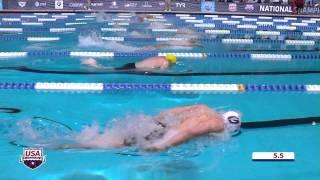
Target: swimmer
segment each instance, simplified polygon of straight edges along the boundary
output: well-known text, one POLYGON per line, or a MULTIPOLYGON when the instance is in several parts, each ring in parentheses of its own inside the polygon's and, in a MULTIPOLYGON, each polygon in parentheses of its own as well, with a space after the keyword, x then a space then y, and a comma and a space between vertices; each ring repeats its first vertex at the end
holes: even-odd
POLYGON ((240 118, 240 114, 234 111, 229 111, 225 113, 221 114, 211 109, 205 105, 193 105, 189 106, 179 107, 160 112, 159 114, 147 120, 143 125, 145 132, 138 132, 143 134, 143 138, 144 144, 138 141, 142 141, 140 137, 132 131, 129 130, 133 128, 126 129, 122 128, 124 132, 119 132, 119 130, 108 129, 105 133, 96 136, 86 142, 71 144, 64 144, 54 149, 73 149, 77 148, 94 149, 98 148, 102 149, 111 148, 117 148, 134 146, 138 144, 143 145, 138 148, 148 151, 160 151, 185 142, 195 137, 208 134, 225 132, 230 133, 238 131, 241 125, 240 118), (150 127, 150 123, 154 124, 152 128, 146 128, 150 127), (111 133, 116 131, 116 133, 111 133))
POLYGON ((160 44, 152 46, 147 46, 141 49, 147 51, 151 51, 160 49, 169 48, 179 47, 184 48, 189 48, 198 47, 203 48, 205 47, 201 44, 200 44, 198 40, 194 39, 190 39, 186 40, 170 41, 164 44, 160 44))
POLYGON ((139 14, 135 16, 138 18, 138 22, 141 22, 139 23, 144 22, 150 20, 148 19, 152 19, 156 18, 156 16, 149 14, 139 14))
POLYGON ((167 69, 170 65, 176 64, 177 59, 175 55, 173 54, 167 54, 167 55, 163 57, 161 56, 157 57, 153 57, 142 60, 143 61, 129 63, 117 68, 112 67, 108 67, 98 64, 96 60, 92 58, 87 59, 82 61, 81 64, 100 69, 113 70, 131 70, 135 69, 140 70, 151 70, 158 69, 162 71, 167 69))

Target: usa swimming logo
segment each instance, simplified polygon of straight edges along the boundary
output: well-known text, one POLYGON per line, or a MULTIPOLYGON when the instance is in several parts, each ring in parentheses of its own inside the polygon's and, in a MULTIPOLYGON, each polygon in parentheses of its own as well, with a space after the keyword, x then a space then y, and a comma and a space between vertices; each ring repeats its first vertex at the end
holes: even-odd
POLYGON ((35 169, 39 167, 43 164, 44 164, 46 159, 43 153, 43 149, 41 148, 24 148, 23 150, 23 154, 21 155, 20 162, 24 164, 27 167, 33 169, 35 169))

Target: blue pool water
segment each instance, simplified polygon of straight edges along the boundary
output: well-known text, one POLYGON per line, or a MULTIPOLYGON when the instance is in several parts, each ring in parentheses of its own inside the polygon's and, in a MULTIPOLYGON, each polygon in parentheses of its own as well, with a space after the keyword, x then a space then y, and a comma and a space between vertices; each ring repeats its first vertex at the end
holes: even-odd
MULTIPOLYGON (((243 18, 219 15, 215 18, 226 18, 226 20, 219 20, 201 15, 190 15, 185 17, 193 17, 204 22, 188 22, 174 14, 168 15, 154 15, 154 18, 140 22, 131 14, 78 14, 57 14, 1 14, 1 28, 22 28, 23 32, 14 33, 7 29, 0 29, 1 46, 0 51, 0 83, 73 82, 100 83, 195 83, 261 85, 266 84, 277 85, 302 85, 319 84, 320 78, 316 71, 320 70, 319 55, 319 19, 304 18, 289 19, 285 22, 273 21, 277 19, 286 20, 286 17, 276 17, 265 19, 253 16, 248 18, 255 19, 259 22, 274 22, 273 26, 259 26, 255 29, 243 29, 236 25, 227 25, 221 21, 237 21, 241 24, 257 24, 257 21, 247 21, 243 18), (79 63, 86 57, 72 57, 68 54, 57 53, 70 51, 93 52, 97 51, 118 52, 114 58, 97 58, 100 64, 117 67, 129 62, 137 61, 146 57, 150 53, 167 52, 206 53, 210 56, 206 58, 197 58, 179 57, 178 64, 166 72, 158 72, 157 76, 147 73, 137 74, 108 72, 86 67, 79 63), (170 47, 153 51, 145 51, 138 48, 164 43, 155 41, 156 37, 197 38, 204 47, 170 47), (280 54, 291 55, 292 59, 253 59, 249 56, 240 56, 241 53, 250 54, 280 54), (212 74, 219 72, 283 72, 278 74, 224 75, 212 74), (27 37, 59 37, 59 41, 41 42, 27 41, 27 37), (239 43, 234 44, 223 43, 223 39, 253 39, 253 44, 239 43), (261 30, 281 32, 279 36, 259 36, 254 32, 261 30), (56 21, 45 21, 39 26, 22 25, 21 22, 37 22, 42 18, 54 19, 55 15, 56 21), (169 29, 183 29, 182 33, 173 32, 152 32, 152 29, 167 29, 165 23, 171 24, 169 29), (9 57, 1 52, 29 52, 25 57, 9 57), (11 67, 23 66, 43 71, 39 73, 15 70, 11 67), (204 31, 213 29, 231 30, 230 34, 209 34, 204 31), (116 28, 125 28, 128 32, 102 32, 101 27, 116 28), (312 45, 288 45, 287 40, 305 40, 312 45), (118 21, 119 16, 125 16, 123 21, 130 24, 116 26, 106 24, 118 21), (51 28, 66 28, 77 28, 70 32, 49 32, 51 28), (125 37, 125 41, 102 41, 101 37, 125 37), (66 71, 71 72, 103 72, 106 74, 61 74, 66 71), (278 26, 296 26, 297 30, 288 30, 274 29, 278 26), (284 74, 289 71, 314 71, 314 73, 284 74), (194 27, 198 24, 215 24, 217 27, 194 27), (307 23, 307 26, 299 26, 291 23, 307 23), (308 36, 302 32, 314 32, 314 36, 308 36), (186 34, 187 29, 200 34, 186 34), (162 19, 157 23, 152 25, 153 19, 162 19), (73 22, 83 22, 83 24, 66 25, 73 22), (53 71, 61 72, 55 74, 49 73, 53 71)), ((53 120, 59 123, 44 124, 42 129, 46 134, 55 133, 55 128, 67 131, 64 125, 71 127, 73 131, 80 132, 83 126, 98 122, 102 129, 105 124, 116 118, 122 120, 126 115, 141 113, 153 116, 162 110, 184 105, 203 104, 222 110, 237 110, 243 113, 243 122, 257 122, 261 121, 319 116, 320 98, 319 93, 298 91, 259 91, 200 93, 177 93, 157 91, 123 91, 83 92, 71 91, 46 92, 42 91, 0 88, 0 107, 20 108, 20 113, 0 113, 0 170, 0 179, 86 179, 234 179, 316 179, 320 177, 320 173, 317 168, 320 160, 318 153, 320 149, 318 138, 320 131, 319 125, 305 124, 269 128, 243 129, 241 134, 224 141, 203 137, 165 151, 156 153, 134 152, 127 150, 44 150, 47 161, 36 170, 30 170, 19 162, 23 149, 9 143, 8 133, 14 134, 18 143, 22 137, 14 127, 18 122, 38 116, 53 120), (256 151, 285 152, 295 152, 295 161, 267 162, 251 161, 251 154, 256 151)))

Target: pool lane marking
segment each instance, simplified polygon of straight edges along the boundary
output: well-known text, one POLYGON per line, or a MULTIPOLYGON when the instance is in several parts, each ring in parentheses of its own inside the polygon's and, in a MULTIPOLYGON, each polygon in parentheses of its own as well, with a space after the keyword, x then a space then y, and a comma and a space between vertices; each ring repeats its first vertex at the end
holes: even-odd
POLYGON ((124 26, 128 26, 131 24, 127 22, 110 22, 107 24, 111 26, 116 25, 124 26))
POLYGON ((124 41, 125 38, 123 37, 101 37, 102 40, 115 41, 124 41))
POLYGON ((245 16, 235 15, 231 15, 230 17, 232 18, 239 19, 245 18, 245 16))
POLYGON ((35 90, 62 91, 99 91, 97 92, 106 91, 170 91, 174 93, 186 93, 199 92, 203 93, 210 92, 301 92, 320 93, 320 85, 316 84, 303 85, 281 84, 257 84, 253 85, 237 84, 194 84, 172 83, 162 83, 158 84, 154 83, 71 83, 49 82, 23 83, 13 83, 8 82, 4 83, 0 83, 0 89, 30 90, 35 89, 35 90))
POLYGON ((23 28, 0 28, 0 32, 23 32, 23 28))
POLYGON ((115 56, 114 53, 115 52, 70 52, 70 56, 83 57, 113 57, 115 56))
POLYGON ((45 16, 49 15, 49 13, 32 13, 35 15, 45 16))
POLYGON ((34 73, 45 74, 57 74, 80 75, 94 75, 117 74, 126 74, 130 75, 151 76, 173 76, 171 77, 178 76, 230 76, 243 75, 247 76, 256 75, 283 75, 304 74, 320 74, 320 71, 315 70, 311 70, 285 71, 254 71, 232 72, 183 72, 171 73, 163 72, 141 71, 135 71, 137 70, 129 71, 83 71, 61 70, 50 70, 30 68, 25 66, 11 66, 1 67, 0 65, 0 70, 13 70, 17 71, 34 73))
POLYGON ((185 20, 186 23, 204 23, 204 21, 202 20, 185 20))
MULTIPOLYGON (((267 29, 263 30, 259 30, 258 27, 262 25, 250 24, 236 24, 236 23, 231 25, 240 30, 245 29, 249 29, 254 31, 252 32, 245 32, 250 35, 258 32, 262 32, 264 31, 266 32, 270 31, 282 33, 286 34, 287 33, 295 33, 290 31, 295 30, 298 28, 296 26, 280 25, 272 26, 264 25, 267 29)), ((211 28, 215 28, 217 25, 213 23, 201 23, 195 22, 196 25, 193 24, 191 28, 195 28, 197 31, 211 34, 216 30, 220 31, 227 30, 229 31, 232 30, 232 34, 237 34, 238 32, 234 30, 227 27, 229 29, 218 29, 220 28, 214 29, 210 29, 211 28), (208 29, 203 29, 203 27, 207 27, 208 29)), ((27 32, 31 32, 44 33, 49 31, 46 29, 35 30, 33 29, 26 29, 18 27, 7 27, 5 28, 1 28, 3 33, 4 32, 15 32, 14 28, 15 29, 22 29, 18 32, 26 31, 27 32)), ((87 29, 90 30, 96 28, 74 28, 62 27, 60 28, 48 28, 50 33, 51 32, 56 32, 77 31, 83 31, 87 29)), ((178 32, 178 28, 147 28, 153 32, 178 32)), ((101 31, 124 31, 124 32, 128 30, 139 30, 141 29, 137 29, 128 27, 129 28, 100 28, 101 31)), ((120 23, 114 22, 113 22, 109 24, 111 25, 116 24, 120 25, 120 23)), ((300 33, 308 32, 312 33, 314 31, 301 31, 300 33)), ((230 26, 227 24, 223 26, 230 26)), ((130 25, 128 24, 121 24, 124 25, 130 25)), ((317 27, 319 31, 320 27, 317 27)), ((99 31, 99 28, 95 29, 99 31)))
POLYGON ((257 29, 257 25, 247 24, 242 24, 235 26, 239 29, 257 29))
POLYGON ((234 25, 240 24, 240 21, 236 21, 228 20, 226 21, 222 21, 223 24, 234 25))
POLYGON ((300 45, 309 46, 313 46, 315 45, 315 41, 311 40, 285 40, 285 44, 288 45, 300 45))
POLYGON ((51 28, 50 27, 49 32, 71 32, 76 31, 76 28, 51 28))
POLYGON ((28 53, 26 52, 0 52, 0 57, 7 57, 5 58, 14 57, 23 57, 27 56, 28 53))
POLYGON ((280 30, 291 30, 292 31, 297 29, 296 26, 281 25, 277 25, 275 29, 280 30))
POLYGON ((253 39, 222 39, 222 43, 225 44, 253 44, 253 39))
POLYGON ((2 21, 5 22, 20 22, 21 20, 21 18, 2 18, 2 21))
POLYGON ((288 54, 250 54, 251 59, 254 60, 262 60, 279 61, 290 61, 292 59, 292 55, 288 54))
POLYGON ((195 20, 196 18, 197 17, 185 16, 180 16, 179 19, 184 20, 195 20))
POLYGON ((45 25, 41 22, 22 22, 21 25, 26 26, 42 26, 45 25))
MULTIPOLYGON (((29 17, 31 16, 32 18, 34 17, 41 16, 61 16, 66 17, 64 16, 70 17, 68 16, 73 17, 71 16, 82 17, 77 15, 79 14, 73 13, 60 13, 60 15, 59 14, 49 15, 49 13, 34 13, 34 15, 21 15, 19 16, 23 17, 29 17)), ((298 21, 298 18, 290 17, 278 18, 280 17, 262 16, 255 16, 259 19, 270 20, 274 20, 282 22, 293 21, 298 21)), ((241 19, 250 18, 253 16, 238 16, 234 15, 230 16, 212 15, 204 15, 202 16, 198 16, 200 17, 208 18, 223 17, 228 17, 236 19, 241 19)), ((176 17, 187 17, 191 16, 191 14, 175 14, 176 17)), ((87 18, 96 17, 96 15, 89 15, 91 14, 87 15, 81 16, 87 18)), ((169 17, 163 14, 150 14, 150 15, 167 17, 169 17)), ((309 18, 309 20, 316 21, 320 21, 320 19, 318 18, 309 18)), ((122 16, 131 17, 133 16, 129 14, 125 14, 122 16)), ((118 16, 120 16, 123 14, 119 13, 114 15, 118 16)), ((198 17, 197 15, 194 16, 196 16, 198 17)), ((18 16, 20 15, 16 15, 18 16)), ((304 20, 303 18, 302 20, 304 20)))
POLYGON ((272 22, 261 22, 257 21, 256 24, 259 26, 274 26, 274 23, 272 22))
POLYGON ((22 15, 19 17, 24 18, 37 18, 37 15, 22 15))
POLYGON ((214 28, 215 26, 215 24, 207 23, 201 23, 199 24, 194 24, 194 27, 201 27, 210 28, 214 28))
POLYGON ((66 26, 79 25, 85 25, 88 23, 86 22, 68 22, 70 23, 65 23, 66 26))
POLYGON ((205 30, 205 33, 210 34, 217 34, 215 35, 220 34, 229 34, 232 32, 229 30, 205 30))
POLYGON ((70 16, 64 15, 53 15, 50 17, 58 19, 65 19, 69 17, 70 16))
POLYGON ((280 36, 281 34, 281 32, 279 31, 256 31, 256 35, 269 36, 280 36))
POLYGON ((114 52, 98 51, 94 52, 90 51, 31 51, 29 52, 0 52, 0 57, 17 57, 28 56, 32 57, 41 56, 58 56, 65 57, 69 56, 86 57, 140 57, 161 56, 165 56, 168 54, 173 54, 178 57, 191 58, 206 58, 210 57, 219 58, 234 58, 258 60, 284 61, 289 61, 293 59, 298 60, 306 60, 310 59, 317 60, 320 54, 319 53, 309 54, 305 56, 294 55, 288 54, 278 54, 256 53, 247 53, 243 52, 235 53, 231 52, 225 53, 192 53, 170 52, 161 52, 157 53, 153 52, 138 52, 134 53, 120 52, 114 52))
POLYGON ((94 18, 76 18, 75 21, 94 21, 96 19, 94 18))
POLYGON ((116 32, 125 32, 128 30, 125 28, 101 28, 101 31, 105 31, 116 32))
POLYGON ((41 22, 53 22, 58 20, 54 18, 53 18, 38 18, 38 21, 41 22))
POLYGON ((41 42, 54 41, 59 41, 60 39, 60 37, 27 37, 27 41, 37 42, 41 42))

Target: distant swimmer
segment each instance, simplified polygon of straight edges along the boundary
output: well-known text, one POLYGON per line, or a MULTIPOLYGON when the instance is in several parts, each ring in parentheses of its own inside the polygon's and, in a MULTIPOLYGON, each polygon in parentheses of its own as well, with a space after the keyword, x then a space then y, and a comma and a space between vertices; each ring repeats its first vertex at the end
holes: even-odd
MULTIPOLYGON (((75 143, 60 145, 54 149, 75 149, 79 148, 92 149, 105 149, 110 148, 133 147, 148 151, 157 151, 164 150, 172 146, 178 145, 194 138, 202 135, 222 133, 233 133, 239 130, 241 124, 239 112, 231 111, 223 113, 219 113, 205 105, 192 105, 190 106, 178 107, 160 112, 158 115, 148 118, 140 123, 135 122, 128 126, 129 121, 117 128, 116 126, 112 126, 103 133, 99 133, 88 140, 75 143)), ((79 139, 85 139, 86 137, 82 137, 79 139)), ((136 120, 138 118, 134 118, 132 121, 136 120)), ((85 134, 85 136, 89 136, 91 135, 85 134)))
POLYGON ((150 51, 161 49, 170 48, 190 48, 197 47, 204 48, 204 47, 198 40, 194 39, 185 39, 187 40, 181 39, 183 40, 177 40, 169 41, 163 44, 160 44, 152 46, 147 46, 141 49, 141 50, 150 51))
POLYGON ((134 16, 138 18, 138 22, 141 22, 139 23, 144 22, 150 20, 148 19, 153 19, 157 18, 157 16, 150 14, 136 14, 138 15, 134 16))
POLYGON ((167 69, 170 65, 176 64, 177 60, 176 56, 173 54, 168 54, 165 56, 153 57, 145 59, 141 61, 136 62, 128 63, 120 67, 107 67, 100 64, 98 64, 96 60, 92 58, 87 59, 82 61, 81 64, 100 69, 113 70, 135 70, 133 69, 142 70, 154 70, 158 69, 162 71, 167 69))

